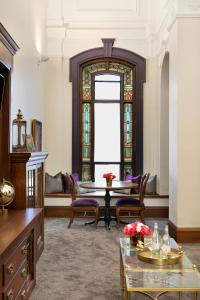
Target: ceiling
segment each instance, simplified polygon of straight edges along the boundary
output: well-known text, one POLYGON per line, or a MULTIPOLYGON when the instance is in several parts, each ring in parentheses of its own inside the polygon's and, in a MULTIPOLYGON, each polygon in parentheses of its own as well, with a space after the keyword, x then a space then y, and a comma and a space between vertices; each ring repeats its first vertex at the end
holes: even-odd
MULTIPOLYGON (((73 55, 72 52, 67 53, 71 45, 79 47, 78 40, 85 44, 84 49, 90 48, 90 45, 100 46, 102 37, 106 38, 115 37, 118 42, 127 46, 127 49, 133 50, 131 45, 135 45, 136 49, 145 49, 141 55, 148 56, 153 51, 159 48, 166 41, 170 27, 178 13, 183 14, 200 12, 200 0, 103 0, 99 1, 95 0, 47 0, 48 4, 47 11, 47 19, 46 23, 47 29, 47 54, 50 56, 73 55)), ((83 49, 77 49, 78 51, 83 49)))

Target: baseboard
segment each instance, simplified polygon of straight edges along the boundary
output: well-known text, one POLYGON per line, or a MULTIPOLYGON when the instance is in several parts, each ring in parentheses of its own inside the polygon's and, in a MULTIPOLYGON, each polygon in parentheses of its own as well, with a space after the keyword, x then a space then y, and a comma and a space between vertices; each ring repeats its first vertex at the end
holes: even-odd
POLYGON ((183 228, 185 227, 179 228, 174 223, 169 220, 168 225, 169 223, 169 232, 172 237, 179 243, 199 243, 200 241, 200 228, 183 228))
MULTIPOLYGON (((70 217, 71 215, 71 210, 70 206, 46 206, 44 209, 44 213, 45 217, 70 217)), ((145 212, 145 218, 168 218, 169 211, 168 207, 156 206, 154 207, 146 207, 145 212)), ((113 206, 112 210, 112 214, 116 215, 115 214, 115 209, 113 206)), ((102 215, 103 213, 103 207, 100 207, 101 213, 102 215)))

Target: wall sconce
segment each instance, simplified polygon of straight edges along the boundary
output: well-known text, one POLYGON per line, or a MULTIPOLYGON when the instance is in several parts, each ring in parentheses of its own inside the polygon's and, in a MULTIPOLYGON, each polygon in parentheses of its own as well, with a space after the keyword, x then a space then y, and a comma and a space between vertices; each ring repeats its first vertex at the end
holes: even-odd
POLYGON ((12 130, 13 144, 12 148, 13 152, 21 152, 26 151, 26 135, 27 123, 24 119, 24 115, 23 117, 21 110, 19 109, 18 111, 17 118, 13 120, 12 125, 12 130))
POLYGON ((41 63, 46 62, 50 59, 48 58, 50 57, 42 55, 38 61, 37 64, 39 67, 41 63))

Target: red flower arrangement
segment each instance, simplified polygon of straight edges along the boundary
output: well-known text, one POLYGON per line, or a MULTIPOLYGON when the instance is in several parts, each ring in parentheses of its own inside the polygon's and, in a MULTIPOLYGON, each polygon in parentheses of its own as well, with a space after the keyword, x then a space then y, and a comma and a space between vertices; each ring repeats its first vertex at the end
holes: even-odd
POLYGON ((130 238, 134 237, 138 237, 148 236, 152 235, 152 231, 148 226, 143 224, 144 223, 139 222, 135 222, 133 223, 127 224, 123 229, 123 233, 130 236, 130 238))
POLYGON ((114 174, 110 173, 105 173, 104 175, 103 173, 103 178, 110 179, 115 179, 116 177, 114 174))

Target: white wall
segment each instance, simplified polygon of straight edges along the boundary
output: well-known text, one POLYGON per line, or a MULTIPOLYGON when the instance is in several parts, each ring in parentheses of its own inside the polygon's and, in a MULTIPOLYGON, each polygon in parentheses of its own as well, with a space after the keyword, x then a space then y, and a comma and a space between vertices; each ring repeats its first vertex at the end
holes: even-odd
POLYGON ((52 174, 60 171, 67 172, 71 171, 71 163, 72 125, 72 93, 71 84, 69 81, 69 60, 64 59, 60 58, 50 59, 47 63, 46 75, 46 79, 45 108, 46 106, 45 115, 45 122, 44 133, 45 139, 44 144, 49 153, 49 156, 46 165, 46 171, 52 174))
POLYGON ((177 104, 178 122, 178 162, 177 185, 177 203, 178 207, 177 224, 180 227, 200 227, 200 222, 199 213, 200 209, 199 194, 199 181, 200 151, 200 134, 199 130, 200 110, 200 89, 199 78, 200 62, 199 58, 200 48, 200 18, 193 17, 195 18, 182 18, 178 20, 178 100, 177 104))
POLYGON ((169 58, 170 56, 169 63, 169 213, 170 219, 175 225, 177 222, 177 187, 178 173, 177 169, 178 149, 177 138, 178 140, 177 121, 177 98, 178 96, 177 91, 178 87, 177 76, 177 60, 178 56, 177 51, 177 24, 175 24, 170 32, 170 36, 168 45, 169 49, 169 58))
POLYGON ((160 137, 159 142, 160 146, 159 153, 159 164, 158 189, 159 194, 168 194, 169 192, 169 54, 165 53, 162 64, 161 68, 160 85, 160 104, 159 121, 160 119, 159 127, 160 137))
MULTIPOLYGON (((0 18, 1 22, 20 48, 14 58, 14 66, 12 75, 11 92, 11 120, 15 118, 18 110, 20 108, 27 122, 28 133, 30 133, 30 120, 35 118, 42 121, 44 120, 44 107, 43 103, 44 97, 44 74, 45 68, 44 64, 38 65, 38 60, 40 59, 41 55, 45 53, 45 34, 46 12, 46 0, 42 1, 38 0, 24 0, 18 1, 6 0, 1 2, 0 18)), ((12 132, 11 134, 11 141, 12 139, 12 132)))

